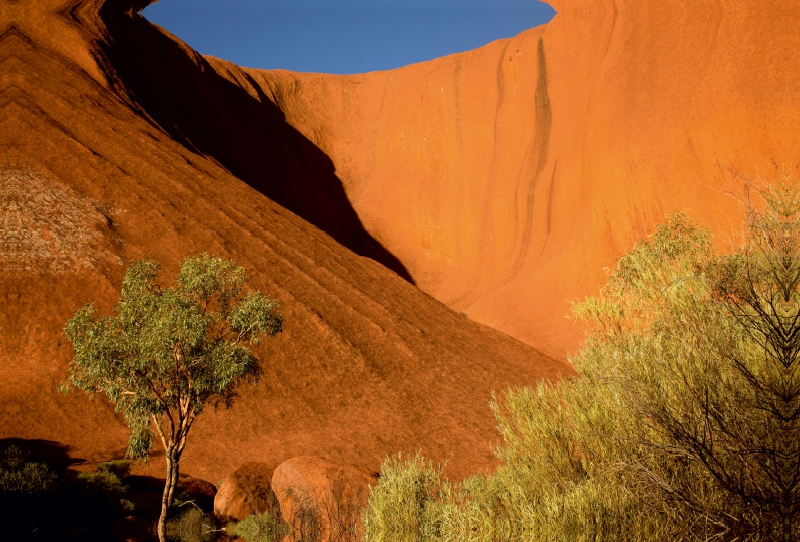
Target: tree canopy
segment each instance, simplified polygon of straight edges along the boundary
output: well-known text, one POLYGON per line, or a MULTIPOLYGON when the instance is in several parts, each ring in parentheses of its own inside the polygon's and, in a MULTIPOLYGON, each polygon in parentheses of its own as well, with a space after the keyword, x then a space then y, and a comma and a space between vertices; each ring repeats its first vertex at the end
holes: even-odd
POLYGON ((249 347, 258 344, 263 336, 273 336, 283 328, 277 302, 257 292, 246 292, 247 277, 243 268, 230 261, 204 255, 184 260, 173 287, 162 287, 156 282, 160 267, 151 261, 139 261, 130 266, 123 280, 119 301, 111 315, 99 316, 93 306, 87 304, 66 323, 65 334, 76 350, 70 367, 69 384, 88 392, 104 393, 124 417, 132 431, 126 452, 129 457, 146 460, 156 434, 166 451, 168 468, 165 508, 170 505, 178 473, 178 463, 194 420, 208 405, 231 405, 240 384, 257 379, 262 369, 249 347))

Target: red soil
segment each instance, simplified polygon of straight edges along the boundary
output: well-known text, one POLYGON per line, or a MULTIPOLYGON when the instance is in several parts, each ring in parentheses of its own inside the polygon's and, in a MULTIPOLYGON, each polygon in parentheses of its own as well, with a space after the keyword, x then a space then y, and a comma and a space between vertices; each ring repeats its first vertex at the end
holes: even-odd
POLYGON ((102 312, 113 307, 126 264, 143 256, 162 263, 168 278, 185 256, 205 251, 236 260, 248 269, 254 286, 281 301, 286 331, 257 350, 266 374, 257 389, 244 389, 233 410, 207 411, 199 418, 186 451, 185 472, 214 482, 249 460, 275 465, 293 456, 322 455, 376 470, 385 455, 418 450, 437 461, 452 457, 449 472, 458 478, 494 464, 488 441, 498 439, 488 405, 491 390, 571 373, 569 367, 504 334, 459 315, 365 254, 403 273, 403 264, 373 239, 351 206, 327 152, 284 121, 282 112, 262 96, 253 97, 217 74, 210 63, 181 43, 149 26, 130 2, 91 0, 27 0, 0 2, 0 346, 0 437, 52 440, 70 447, 71 456, 96 461, 120 456, 129 432, 108 403, 73 392, 65 398, 55 392, 73 352, 60 333, 65 322, 81 305, 93 301, 102 312))

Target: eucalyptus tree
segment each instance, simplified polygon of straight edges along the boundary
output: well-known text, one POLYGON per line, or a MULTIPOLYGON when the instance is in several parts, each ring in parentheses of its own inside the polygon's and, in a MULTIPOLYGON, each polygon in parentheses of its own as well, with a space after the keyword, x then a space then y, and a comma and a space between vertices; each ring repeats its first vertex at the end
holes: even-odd
POLYGON ((241 383, 257 381, 261 370, 259 362, 249 348, 266 336, 272 337, 283 329, 277 302, 258 292, 247 291, 248 280, 244 269, 233 262, 205 255, 184 260, 173 287, 162 287, 157 282, 160 267, 151 261, 139 261, 130 266, 123 280, 120 297, 111 315, 99 316, 92 305, 83 306, 65 325, 65 334, 76 350, 64 390, 70 385, 90 393, 104 393, 132 429, 126 452, 128 457, 146 461, 156 437, 166 452, 166 481, 158 527, 159 540, 166 542, 166 522, 178 479, 180 461, 191 429, 198 415, 209 405, 230 407, 241 383))

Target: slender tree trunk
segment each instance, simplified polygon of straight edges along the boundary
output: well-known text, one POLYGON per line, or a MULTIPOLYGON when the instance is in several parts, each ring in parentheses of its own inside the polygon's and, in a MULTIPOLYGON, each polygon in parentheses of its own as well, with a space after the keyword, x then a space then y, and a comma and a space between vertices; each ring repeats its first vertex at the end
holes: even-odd
POLYGON ((162 497, 162 505, 161 512, 158 523, 157 531, 160 542, 167 542, 167 515, 169 508, 172 504, 175 490, 179 476, 179 456, 175 446, 168 446, 165 456, 166 460, 166 479, 164 491, 162 497))

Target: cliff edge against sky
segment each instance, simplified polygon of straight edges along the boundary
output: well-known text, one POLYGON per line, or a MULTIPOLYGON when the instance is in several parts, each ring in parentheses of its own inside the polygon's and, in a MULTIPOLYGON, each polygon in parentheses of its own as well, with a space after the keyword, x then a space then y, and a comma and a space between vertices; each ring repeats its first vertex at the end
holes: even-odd
POLYGON ((562 360, 577 348, 581 336, 576 324, 568 320, 570 302, 598 291, 606 267, 669 214, 682 210, 711 228, 724 243, 743 222, 743 207, 728 194, 741 194, 742 177, 772 176, 774 167, 792 169, 800 157, 797 125, 800 115, 798 12, 788 0, 726 2, 713 0, 553 0, 557 15, 549 24, 472 51, 392 71, 353 76, 336 76, 243 69, 209 58, 217 71, 255 96, 260 93, 279 107, 290 123, 330 156, 348 197, 366 230, 398 259, 421 289, 471 318, 509 334, 562 360))

